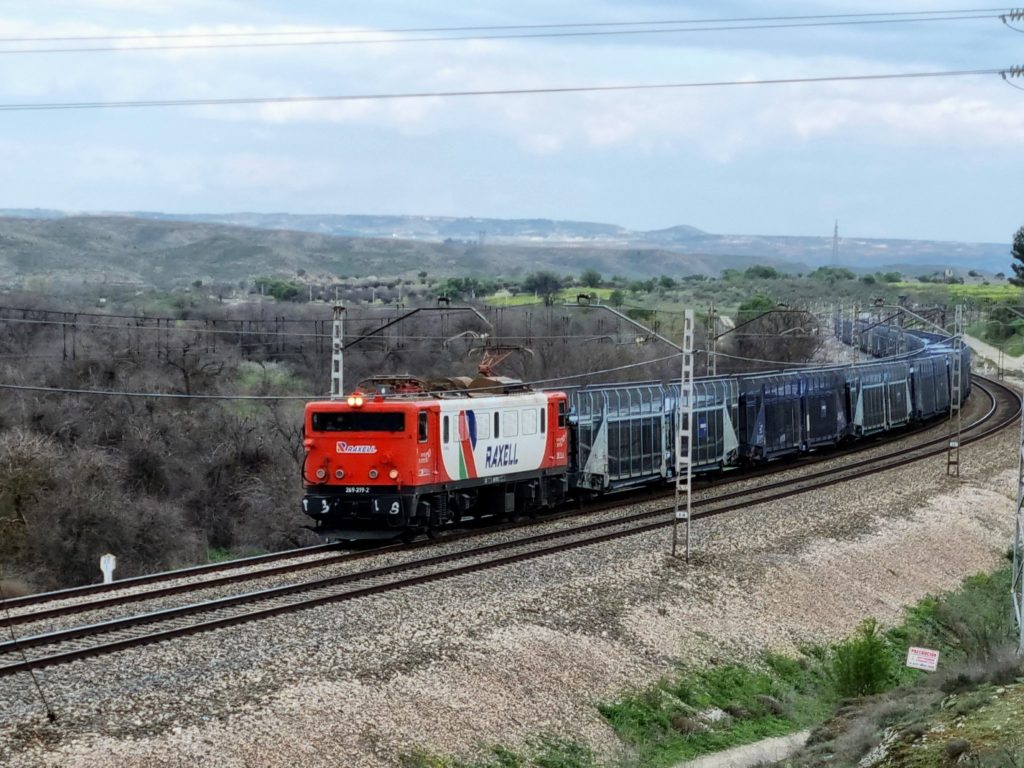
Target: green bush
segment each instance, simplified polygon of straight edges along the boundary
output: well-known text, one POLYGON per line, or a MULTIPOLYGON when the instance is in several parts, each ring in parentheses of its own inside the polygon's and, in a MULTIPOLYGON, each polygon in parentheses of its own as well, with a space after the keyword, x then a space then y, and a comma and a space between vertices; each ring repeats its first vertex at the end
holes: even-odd
POLYGON ((991 657, 993 652, 1011 640, 1013 629, 1010 613, 1006 607, 1006 595, 1009 591, 1009 577, 1007 568, 993 574, 978 574, 967 579, 962 590, 949 595, 939 604, 936 614, 937 619, 946 630, 946 642, 969 658, 985 659, 991 657))
POLYGON ((898 646, 921 645, 940 649, 946 658, 985 660, 997 653, 1012 640, 1014 628, 1011 613, 1006 606, 1006 597, 1010 589, 1010 568, 1003 568, 991 574, 977 574, 966 579, 960 589, 943 596, 925 598, 907 612, 905 626, 889 631, 889 638, 898 646))
POLYGON ((836 647, 832 664, 832 669, 839 695, 848 697, 870 695, 882 692, 893 683, 895 668, 891 647, 879 630, 877 623, 874 619, 868 619, 862 622, 854 636, 836 647))

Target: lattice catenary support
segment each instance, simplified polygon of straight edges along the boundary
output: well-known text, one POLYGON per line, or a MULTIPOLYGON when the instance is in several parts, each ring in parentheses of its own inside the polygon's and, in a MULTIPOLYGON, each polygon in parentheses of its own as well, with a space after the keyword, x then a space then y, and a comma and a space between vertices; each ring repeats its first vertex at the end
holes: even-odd
POLYGON ((1017 624, 1018 636, 1018 654, 1024 654, 1024 412, 1022 412, 1018 457, 1018 485, 1016 501, 1014 537, 1013 542, 1013 556, 1011 582, 1014 618, 1017 624))
POLYGON ((708 315, 706 339, 707 355, 707 372, 709 376, 713 377, 717 375, 717 351, 718 321, 717 312, 713 302, 709 306, 708 315))
POLYGON ((951 378, 949 432, 947 455, 947 475, 954 475, 959 478, 961 429, 962 425, 961 413, 962 397, 962 370, 964 325, 963 306, 958 304, 955 309, 955 314, 953 344, 953 358, 951 366, 951 378))
POLYGON ((851 327, 851 338, 854 355, 854 362, 860 362, 860 351, 861 337, 860 328, 858 324, 858 319, 859 311, 856 302, 851 309, 852 324, 851 327))
POLYGON ((343 361, 344 343, 344 323, 345 307, 336 304, 333 311, 332 344, 332 365, 330 399, 341 399, 344 395, 344 365, 343 361))
POLYGON ((684 312, 683 329, 683 347, 680 385, 675 436, 675 467, 676 471, 675 504, 672 539, 672 556, 677 557, 678 529, 680 521, 685 521, 685 556, 688 563, 690 554, 691 493, 692 470, 691 455, 692 451, 693 383, 694 368, 693 339, 694 315, 692 310, 688 309, 684 312))

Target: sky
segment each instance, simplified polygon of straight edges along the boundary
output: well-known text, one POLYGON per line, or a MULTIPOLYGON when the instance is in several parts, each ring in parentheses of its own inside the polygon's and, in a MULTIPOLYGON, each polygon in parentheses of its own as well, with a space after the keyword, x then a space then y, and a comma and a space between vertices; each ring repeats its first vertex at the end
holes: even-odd
MULTIPOLYGON (((830 235, 837 218, 842 236, 1007 242, 1024 221, 1020 182, 1024 161, 1024 93, 994 75, 969 77, 450 98, 90 110, 0 111, 0 208, 51 208, 76 211, 265 212, 548 218, 606 222, 644 231, 685 224, 720 234, 830 235)), ((0 10, 0 107, 14 104, 403 93, 774 79, 932 71, 999 69, 1024 64, 1024 34, 1002 24, 993 6, 911 0, 892 6, 825 0, 802 2, 609 2, 514 0, 454 3, 390 0, 363 3, 208 0, 7 0, 0 10), (952 21, 541 38, 409 41, 414 35, 387 29, 660 21, 986 8, 985 18, 952 21), (43 53, 23 49, 386 39, 386 43, 43 53), (259 37, 202 37, 147 40, 27 41, 23 38, 244 33, 259 37)), ((473 35, 441 32, 417 36, 473 35)))

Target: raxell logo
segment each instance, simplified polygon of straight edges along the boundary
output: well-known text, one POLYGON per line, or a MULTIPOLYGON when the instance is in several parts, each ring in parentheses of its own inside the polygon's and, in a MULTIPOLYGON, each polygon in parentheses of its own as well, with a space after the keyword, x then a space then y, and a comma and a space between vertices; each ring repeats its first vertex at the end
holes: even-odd
POLYGON ((340 454, 375 454, 378 448, 374 445, 351 445, 344 441, 338 441, 336 445, 336 451, 340 454))

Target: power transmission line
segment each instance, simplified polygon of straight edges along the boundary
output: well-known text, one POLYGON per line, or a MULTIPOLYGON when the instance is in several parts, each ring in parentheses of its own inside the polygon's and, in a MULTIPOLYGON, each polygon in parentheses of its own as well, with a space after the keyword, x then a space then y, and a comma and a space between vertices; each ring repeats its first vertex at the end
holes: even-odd
MULTIPOLYGON (((315 394, 188 394, 176 392, 153 392, 119 391, 115 389, 76 389, 65 387, 48 387, 25 384, 0 383, 0 389, 24 392, 40 392, 46 394, 75 394, 105 397, 151 397, 161 399, 202 400, 313 400, 326 399, 329 395, 315 394)), ((674 352, 664 356, 600 370, 521 382, 522 387, 566 381, 571 381, 621 372, 653 365, 680 357, 683 352, 674 352)), ((735 359, 794 369, 809 369, 843 367, 838 363, 824 366, 810 362, 788 362, 784 360, 772 360, 717 352, 718 355, 735 359)), ((451 394, 453 390, 444 389, 422 392, 426 396, 437 394, 451 394)), ((871 362, 883 362, 889 359, 899 359, 906 356, 906 353, 879 358, 871 362)), ((753 372, 749 374, 735 374, 739 376, 752 376, 762 372, 753 372)), ((705 350, 697 349, 694 354, 703 354, 705 350)))
POLYGON ((702 81, 647 84, 605 85, 420 92, 261 97, 72 102, 0 103, 0 111, 35 111, 208 106, 240 106, 247 105, 402 100, 434 98, 457 98, 495 96, 538 95, 691 89, 740 86, 759 86, 797 84, 815 84, 837 82, 859 82, 960 77, 988 75, 1005 75, 1009 69, 993 68, 989 69, 933 71, 858 75, 843 75, 747 80, 702 81))
MULTIPOLYGON (((1 55, 114 52, 182 51, 193 50, 337 46, 388 44, 430 43, 436 42, 595 37, 682 34, 701 32, 747 31, 909 23, 936 21, 954 21, 1003 18, 996 14, 987 13, 954 16, 866 19, 762 24, 718 25, 699 27, 664 27, 645 29, 586 30, 445 36, 357 39, 222 43, 188 43, 164 45, 121 45, 78 47, 23 48, 0 50, 1 55)), ((306 32, 307 36, 329 33, 306 32)))
POLYGON ((421 34, 483 31, 498 31, 645 26, 751 23, 756 22, 788 22, 843 19, 936 17, 940 19, 948 15, 973 14, 1003 14, 1012 19, 1016 15, 1013 7, 1000 7, 889 12, 738 17, 695 19, 661 19, 633 21, 575 22, 531 24, 414 27, 371 29, 344 29, 232 32, 204 32, 58 36, 27 36, 0 38, 0 43, 45 42, 72 42, 124 40, 148 40, 216 38, 273 37, 354 34, 421 34))
MULTIPOLYGON (((153 333, 165 335, 175 333, 203 336, 218 336, 237 337, 254 336, 262 338, 293 339, 332 339, 332 334, 328 332, 249 330, 197 325, 188 326, 136 325, 113 323, 82 322, 73 318, 57 319, 13 318, 0 316, 0 325, 5 323, 27 325, 86 328, 134 333, 153 333)), ((538 334, 523 332, 499 335, 501 339, 570 340, 597 340, 610 335, 605 333, 567 334, 538 334)), ((402 340, 446 340, 451 336, 402 333, 402 340)), ((312 324, 322 321, 318 319, 304 320, 288 320, 285 322, 312 324)), ((225 321, 209 321, 228 325, 242 321, 229 320, 225 321)), ((202 319, 192 320, 178 320, 175 322, 206 322, 202 319)), ((246 346, 257 348, 263 344, 255 343, 246 346)), ((372 318, 374 322, 383 318, 372 318)), ((497 334, 489 334, 493 339, 497 334)))
POLYGON ((1002 80, 1012 87, 1019 90, 1024 90, 1021 86, 1015 84, 1010 80, 1017 78, 1024 77, 1024 67, 1020 66, 1014 66, 1000 73, 1002 80))

